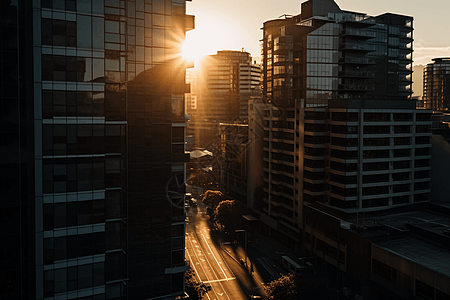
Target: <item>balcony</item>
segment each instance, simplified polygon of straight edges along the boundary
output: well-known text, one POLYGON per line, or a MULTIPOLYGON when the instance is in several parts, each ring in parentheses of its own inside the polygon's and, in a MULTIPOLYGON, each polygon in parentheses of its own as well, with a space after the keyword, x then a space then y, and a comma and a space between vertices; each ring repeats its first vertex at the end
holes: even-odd
POLYGON ((374 52, 375 50, 375 46, 373 45, 356 43, 352 43, 346 42, 347 43, 340 44, 339 48, 342 50, 351 50, 367 52, 374 52))
POLYGON ((188 31, 195 29, 195 16, 193 15, 186 15, 185 18, 185 30, 188 31))
POLYGON ((166 268, 165 270, 165 274, 172 274, 183 273, 189 270, 190 266, 190 262, 186 260, 184 262, 175 264, 170 268, 166 268))
POLYGON ((344 36, 352 36, 360 38, 366 38, 368 39, 377 37, 376 36, 374 32, 372 32, 363 30, 347 28, 343 30, 342 30, 340 34, 344 36))
POLYGON ((346 57, 342 58, 339 58, 339 63, 358 64, 375 64, 375 60, 371 58, 353 57, 346 57))
POLYGON ((338 87, 339 90, 344 91, 371 91, 375 90, 374 86, 372 85, 364 85, 346 84, 339 84, 338 87))
POLYGON ((356 78, 374 78, 375 76, 376 75, 372 72, 362 71, 342 71, 340 72, 339 73, 339 77, 356 78))

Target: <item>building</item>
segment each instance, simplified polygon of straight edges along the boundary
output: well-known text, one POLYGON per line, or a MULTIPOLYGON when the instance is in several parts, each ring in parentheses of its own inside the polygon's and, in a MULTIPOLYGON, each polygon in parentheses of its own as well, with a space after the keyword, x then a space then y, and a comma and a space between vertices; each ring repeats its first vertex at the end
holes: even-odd
POLYGON ((436 112, 447 112, 450 108, 450 58, 434 58, 433 63, 429 63, 424 69, 423 84, 423 98, 426 109, 431 109, 436 112))
MULTIPOLYGON (((413 17, 387 13, 375 16, 343 10, 332 0, 309 0, 301 4, 301 14, 268 21, 263 24, 262 55, 263 96, 271 106, 263 109, 263 191, 260 218, 263 228, 267 234, 303 256, 317 256, 321 271, 335 278, 339 292, 363 278, 374 281, 369 275, 372 269, 371 255, 375 255, 374 244, 378 240, 373 236, 359 237, 357 229, 355 235, 344 233, 360 227, 359 221, 376 216, 381 220, 383 216, 398 212, 420 210, 430 203, 431 137, 431 110, 417 108, 412 96, 412 67, 413 17)), ((391 287, 385 295, 373 289, 356 285, 357 294, 372 299, 402 294, 391 287)), ((408 293, 419 295, 410 281, 408 293)), ((389 266, 389 258, 385 256, 380 262, 389 266)))
POLYGON ((321 271, 338 283, 336 287, 339 294, 356 299, 363 297, 362 299, 448 299, 449 295, 450 274, 446 257, 450 254, 448 233, 450 229, 448 203, 420 203, 412 210, 398 210, 361 214, 356 218, 350 215, 338 217, 324 212, 322 208, 312 205, 305 207, 305 229, 306 233, 305 248, 317 257, 316 271, 321 271))
POLYGON ((246 204, 247 196, 247 180, 250 174, 248 174, 249 167, 248 162, 248 154, 247 152, 249 144, 248 138, 249 136, 248 130, 250 125, 246 124, 221 123, 219 128, 221 140, 221 162, 220 185, 220 189, 225 196, 238 200, 246 204))
POLYGON ((450 115, 448 111, 450 106, 450 95, 449 91, 450 81, 450 58, 435 58, 432 63, 427 64, 423 69, 423 99, 424 107, 433 110, 433 117, 432 130, 433 136, 432 140, 433 146, 433 153, 432 162, 434 162, 431 172, 432 181, 431 183, 432 191, 431 196, 438 201, 450 201, 448 195, 450 191, 445 179, 448 175, 448 169, 450 165, 450 124, 450 115))
POLYGON ((185 0, 161 1, 98 1, 43 1, 29 2, 2 1, 0 42, 1 80, 1 171, 0 206, 2 225, 0 231, 1 241, 0 299, 171 299, 184 296, 184 273, 187 268, 184 256, 185 215, 184 210, 184 188, 177 185, 175 177, 184 182, 185 164, 189 158, 185 151, 185 133, 184 94, 190 90, 185 81, 186 64, 180 59, 180 47, 186 31, 193 28, 194 17, 186 15, 185 0))
MULTIPOLYGON (((398 178, 393 173, 410 173, 414 167, 415 155, 424 156, 423 167, 429 168, 430 128, 429 111, 416 111, 414 102, 409 100, 411 96, 412 17, 388 14, 373 17, 363 14, 341 10, 334 1, 307 1, 302 4, 302 11, 300 15, 265 22, 263 29, 263 88, 274 107, 264 114, 265 141, 264 146, 265 185, 264 194, 264 210, 267 215, 275 217, 281 225, 281 232, 291 232, 285 228, 291 226, 292 238, 298 237, 296 228, 302 226, 302 206, 307 203, 322 202, 338 210, 352 211, 388 209, 398 204, 414 203, 413 195, 420 194, 426 201, 428 190, 427 184, 417 184, 413 176, 398 178), (391 173, 381 180, 380 172, 391 173), (396 183, 407 179, 400 188, 396 183)), ((427 171, 416 179, 429 181, 427 171)))
POLYGON ((191 118, 190 124, 188 128, 188 135, 194 135, 197 147, 211 149, 220 142, 219 131, 219 124, 224 123, 245 122, 247 114, 248 101, 251 97, 259 95, 259 88, 260 70, 259 66, 253 63, 250 54, 244 51, 237 51, 223 50, 214 55, 209 55, 203 59, 199 68, 195 70, 191 70, 192 89, 191 94, 186 97, 191 97, 191 105, 187 106, 187 111, 191 118))

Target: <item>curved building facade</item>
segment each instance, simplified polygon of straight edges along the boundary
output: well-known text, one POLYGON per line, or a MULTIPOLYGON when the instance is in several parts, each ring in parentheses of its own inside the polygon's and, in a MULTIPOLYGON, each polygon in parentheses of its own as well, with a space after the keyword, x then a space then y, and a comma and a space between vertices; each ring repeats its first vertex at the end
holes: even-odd
POLYGON ((448 111, 450 107, 450 58, 434 58, 432 63, 427 64, 427 65, 424 69, 424 75, 423 80, 424 84, 423 91, 423 96, 425 108, 431 109, 434 111, 448 111))

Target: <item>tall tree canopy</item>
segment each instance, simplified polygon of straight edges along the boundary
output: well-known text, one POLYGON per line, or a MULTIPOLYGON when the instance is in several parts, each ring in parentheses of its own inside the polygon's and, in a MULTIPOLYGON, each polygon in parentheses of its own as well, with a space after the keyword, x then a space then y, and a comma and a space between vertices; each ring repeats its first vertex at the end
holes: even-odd
POLYGON ((283 275, 279 278, 270 282, 265 286, 265 290, 268 300, 293 300, 297 299, 297 288, 295 278, 293 274, 289 274, 287 275, 283 275))
POLYGON ((201 199, 205 205, 213 209, 222 201, 224 197, 223 193, 219 191, 207 190, 204 194, 203 198, 201 199))

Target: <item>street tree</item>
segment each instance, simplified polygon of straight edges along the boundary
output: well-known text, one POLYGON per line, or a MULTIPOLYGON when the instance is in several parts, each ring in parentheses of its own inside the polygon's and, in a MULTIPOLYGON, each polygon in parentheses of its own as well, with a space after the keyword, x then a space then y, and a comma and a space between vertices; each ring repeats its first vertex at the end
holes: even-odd
POLYGON ((265 290, 268 300, 293 300, 297 299, 297 289, 296 282, 295 278, 293 274, 289 274, 287 275, 282 275, 281 277, 270 282, 265 286, 265 290))
POLYGON ((195 277, 196 273, 195 272, 192 268, 189 268, 189 270, 185 272, 185 292, 189 295, 189 299, 196 300, 201 300, 208 290, 206 286, 202 283, 197 281, 195 277))
POLYGON ((239 216, 236 213, 236 204, 235 200, 223 200, 225 201, 221 201, 217 207, 214 212, 213 218, 216 222, 221 224, 224 228, 225 226, 226 231, 233 232, 236 228, 236 220, 239 216))
POLYGON ((201 199, 205 205, 212 209, 214 209, 224 198, 224 197, 223 193, 219 191, 207 190, 204 194, 202 199, 201 199))

